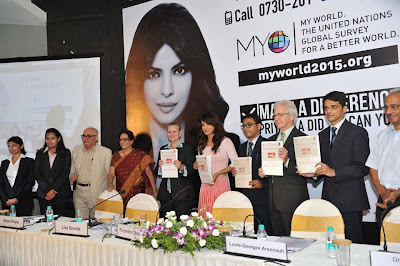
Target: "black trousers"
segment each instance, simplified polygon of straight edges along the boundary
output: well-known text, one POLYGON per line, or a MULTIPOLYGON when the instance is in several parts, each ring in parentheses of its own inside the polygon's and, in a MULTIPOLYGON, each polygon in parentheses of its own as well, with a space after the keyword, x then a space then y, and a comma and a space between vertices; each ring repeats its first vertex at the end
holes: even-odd
MULTIPOLYGON (((268 235, 273 235, 273 230, 270 217, 269 206, 267 205, 253 205, 253 207, 254 215, 260 220, 261 224, 263 224, 268 235)), ((258 226, 259 224, 257 219, 254 219, 254 232, 257 232, 258 230, 258 226)))
POLYGON ((290 236, 291 229, 291 225, 293 214, 293 213, 288 212, 284 212, 278 211, 275 207, 275 205, 272 197, 270 196, 271 205, 270 212, 270 217, 272 226, 273 234, 273 235, 278 236, 290 236))
POLYGON ((65 216, 69 217, 73 217, 74 215, 73 206, 71 211, 71 205, 73 205, 72 199, 72 195, 57 195, 56 197, 49 201, 43 198, 38 197, 40 208, 40 214, 45 215, 47 208, 47 206, 51 206, 55 215, 65 216))
POLYGON ((176 212, 176 215, 179 220, 180 216, 184 214, 189 215, 191 211, 194 199, 186 200, 181 200, 177 199, 173 200, 172 194, 168 193, 166 194, 168 195, 166 200, 160 201, 161 205, 160 210, 160 216, 158 217, 162 218, 165 217, 166 212, 172 211, 172 210, 176 212))
POLYGON ((363 238, 362 223, 363 212, 361 211, 354 211, 352 212, 341 212, 344 221, 345 229, 345 238, 350 240, 354 243, 362 244, 364 242, 363 238))

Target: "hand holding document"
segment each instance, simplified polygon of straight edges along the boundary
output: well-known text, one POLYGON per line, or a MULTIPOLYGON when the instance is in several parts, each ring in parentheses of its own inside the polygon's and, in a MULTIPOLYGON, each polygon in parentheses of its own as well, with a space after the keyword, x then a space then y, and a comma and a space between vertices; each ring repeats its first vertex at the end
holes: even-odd
POLYGON ((171 149, 167 150, 160 150, 161 160, 164 162, 161 168, 162 174, 162 178, 178 178, 178 170, 174 164, 174 163, 178 158, 178 150, 176 149, 171 149))
POLYGON ((211 166, 211 155, 197 155, 196 158, 196 160, 198 164, 198 170, 200 177, 202 183, 206 183, 209 184, 214 183, 213 180, 213 176, 211 166))
POLYGON ((316 136, 309 136, 295 137, 293 138, 294 142, 295 154, 297 165, 298 172, 303 173, 315 173, 316 168, 316 164, 321 161, 320 151, 319 136, 315 135, 316 136))
POLYGON ((237 174, 236 172, 235 181, 235 187, 238 188, 249 188, 252 186, 248 184, 252 179, 252 157, 239 157, 233 159, 233 166, 235 167, 237 174))
POLYGON ((261 150, 262 156, 262 168, 264 172, 264 174, 269 175, 279 176, 283 176, 283 162, 281 158, 279 158, 279 149, 283 147, 283 141, 263 141, 261 150))

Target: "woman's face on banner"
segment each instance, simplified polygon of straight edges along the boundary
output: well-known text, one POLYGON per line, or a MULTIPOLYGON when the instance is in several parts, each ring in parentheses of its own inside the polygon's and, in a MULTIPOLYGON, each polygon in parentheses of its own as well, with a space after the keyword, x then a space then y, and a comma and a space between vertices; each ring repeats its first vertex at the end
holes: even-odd
POLYGON ((158 51, 155 56, 147 77, 144 83, 144 93, 146 102, 149 109, 154 118, 163 124, 167 124, 173 122, 181 115, 187 104, 190 93, 192 81, 192 74, 184 63, 182 63, 180 59, 172 48, 165 43, 158 51))

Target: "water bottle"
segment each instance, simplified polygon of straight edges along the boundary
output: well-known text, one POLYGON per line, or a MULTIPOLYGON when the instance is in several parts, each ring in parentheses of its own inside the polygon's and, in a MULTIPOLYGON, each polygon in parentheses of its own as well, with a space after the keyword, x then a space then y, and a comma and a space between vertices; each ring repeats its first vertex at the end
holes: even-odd
POLYGON ((16 217, 16 212, 15 205, 12 205, 9 213, 9 216, 14 217, 16 217))
POLYGON ((260 240, 266 241, 267 239, 267 234, 265 228, 263 224, 259 224, 258 227, 257 235, 257 239, 260 240))
POLYGON ((329 258, 335 258, 336 256, 336 244, 335 246, 332 242, 335 238, 336 240, 336 236, 334 232, 333 227, 329 227, 327 228, 326 239, 326 253, 329 258))
POLYGON ((54 214, 52 209, 51 206, 47 206, 46 216, 47 220, 47 224, 51 226, 55 225, 54 224, 54 217, 53 213, 54 214))
POLYGON ((80 211, 80 209, 77 209, 76 211, 75 218, 75 222, 82 222, 83 221, 80 211))

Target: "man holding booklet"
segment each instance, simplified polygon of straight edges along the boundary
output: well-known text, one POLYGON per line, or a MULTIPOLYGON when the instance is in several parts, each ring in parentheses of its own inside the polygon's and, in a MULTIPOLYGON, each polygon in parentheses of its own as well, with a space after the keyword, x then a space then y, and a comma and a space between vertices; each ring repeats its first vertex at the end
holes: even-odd
MULTIPOLYGON (((245 179, 245 183, 241 187, 238 179, 236 181, 236 188, 238 188, 240 192, 247 196, 250 200, 253 206, 254 214, 264 226, 269 236, 273 234, 270 218, 269 206, 268 180, 264 178, 262 180, 258 175, 258 170, 261 166, 261 142, 267 140, 260 135, 261 125, 261 118, 256 114, 248 114, 242 118, 242 123, 241 128, 248 141, 247 141, 240 145, 239 150, 239 157, 251 158, 250 171, 251 169, 249 179, 245 179)), ((240 169, 237 169, 236 159, 234 159, 234 166, 232 169, 232 174, 235 178, 241 178, 240 173, 240 169)), ((254 231, 257 232, 258 228, 258 222, 255 218, 254 227, 254 231)))
POLYGON ((161 147, 158 156, 158 166, 155 168, 159 178, 162 178, 157 199, 161 202, 160 213, 160 217, 164 217, 167 211, 175 210, 177 217, 183 214, 189 215, 193 204, 194 194, 192 176, 194 173, 193 164, 195 160, 195 156, 191 146, 180 142, 180 140, 182 133, 179 123, 170 123, 167 130, 168 139, 170 143, 161 147))
POLYGON ((322 199, 328 200, 338 208, 342 215, 345 225, 345 234, 346 238, 351 240, 355 243, 363 243, 362 222, 363 210, 369 209, 369 204, 364 181, 364 176, 368 175, 369 170, 365 163, 369 155, 369 143, 368 134, 366 130, 349 122, 345 118, 345 114, 347 110, 346 99, 346 95, 342 92, 334 91, 327 94, 323 99, 325 117, 331 125, 319 133, 321 157, 321 162, 316 164, 317 168, 314 174, 301 174, 304 176, 310 177, 316 175, 320 177, 325 177, 322 194, 322 199))
MULTIPOLYGON (((296 173, 296 161, 293 140, 294 137, 305 136, 303 132, 299 131, 295 126, 295 122, 297 117, 297 109, 293 101, 284 100, 275 103, 274 108, 274 122, 280 132, 269 138, 268 141, 275 141, 279 146, 279 140, 284 146, 278 149, 278 157, 282 160, 281 167, 283 167, 283 176, 268 174, 269 169, 259 168, 259 177, 269 177, 269 208, 273 231, 274 235, 283 236, 289 236, 291 229, 291 222, 294 211, 302 202, 309 199, 307 184, 307 179, 301 176, 296 173)), ((263 164, 266 158, 262 158, 263 164)))

